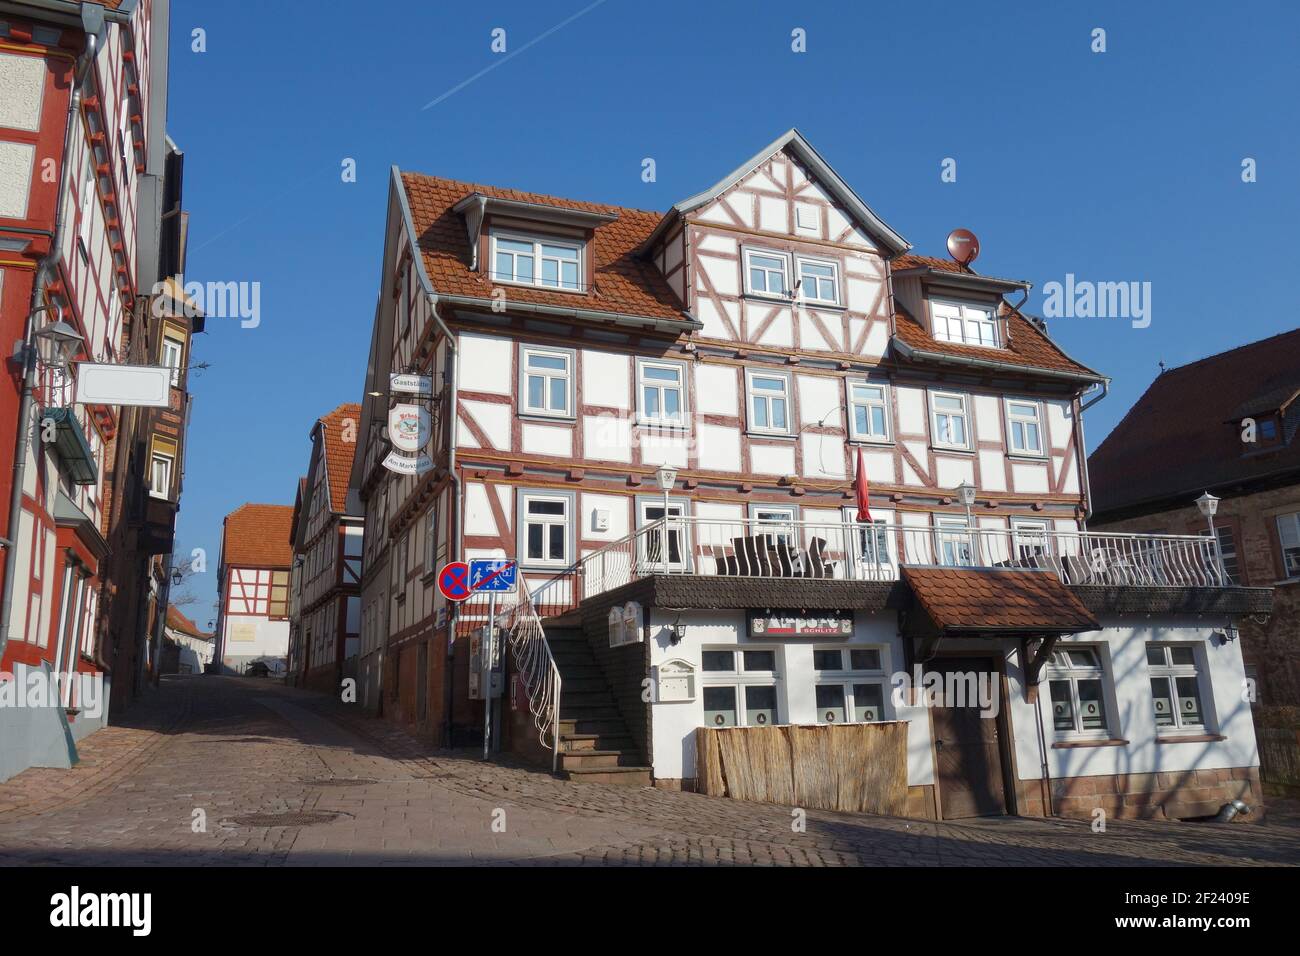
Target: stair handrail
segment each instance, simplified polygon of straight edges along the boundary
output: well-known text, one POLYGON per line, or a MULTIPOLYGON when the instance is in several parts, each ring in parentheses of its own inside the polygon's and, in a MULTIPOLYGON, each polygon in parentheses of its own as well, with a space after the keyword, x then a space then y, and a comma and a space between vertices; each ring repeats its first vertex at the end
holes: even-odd
POLYGON ((525 575, 519 575, 520 600, 506 610, 507 618, 504 628, 509 634, 508 640, 539 736, 539 742, 546 748, 548 730, 550 735, 554 771, 558 769, 559 753, 559 726, 562 679, 550 649, 537 607, 540 598, 563 581, 573 580, 575 603, 580 603, 584 596, 580 590, 587 563, 592 559, 601 560, 606 554, 625 546, 668 521, 662 518, 577 560, 541 584, 535 592, 529 589, 525 575))
POLYGON ((541 621, 536 609, 534 596, 530 593, 526 580, 520 575, 520 600, 509 608, 507 622, 504 626, 519 678, 525 691, 540 743, 546 748, 549 731, 553 773, 558 768, 559 752, 559 706, 561 691, 561 677, 549 647, 541 621))

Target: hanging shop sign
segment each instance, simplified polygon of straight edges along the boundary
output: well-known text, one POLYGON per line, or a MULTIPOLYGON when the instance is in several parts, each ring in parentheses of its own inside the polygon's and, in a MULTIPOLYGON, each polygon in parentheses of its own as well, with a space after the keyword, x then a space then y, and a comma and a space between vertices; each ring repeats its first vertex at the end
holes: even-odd
POLYGON ((414 394, 432 394, 432 376, 403 373, 390 373, 390 392, 414 394))
POLYGON ((782 637, 851 637, 853 633, 853 613, 836 610, 830 611, 777 611, 766 610, 749 612, 749 632, 751 637, 759 638, 782 637))
POLYGON ((393 449, 385 458, 383 462, 384 467, 399 474, 412 475, 421 475, 434 468, 434 463, 427 454, 408 456, 393 449))
POLYGON ((415 404, 399 403, 390 408, 388 420, 388 437, 394 448, 406 452, 418 452, 427 445, 431 434, 431 418, 427 409, 415 404))

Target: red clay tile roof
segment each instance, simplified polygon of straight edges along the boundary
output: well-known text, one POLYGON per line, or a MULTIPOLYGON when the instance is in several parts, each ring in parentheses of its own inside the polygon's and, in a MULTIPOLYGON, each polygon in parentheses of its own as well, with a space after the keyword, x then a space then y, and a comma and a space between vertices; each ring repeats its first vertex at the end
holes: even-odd
POLYGON ((661 213, 604 205, 405 172, 401 174, 425 266, 435 291, 446 294, 489 298, 494 287, 480 263, 480 271, 471 271, 469 243, 464 218, 451 208, 475 191, 491 198, 499 198, 618 216, 614 221, 595 227, 593 242, 594 288, 585 295, 508 285, 509 297, 521 302, 586 309, 685 322, 681 303, 653 264, 633 254, 663 217, 661 213))
POLYGON ((1066 633, 1098 629, 1100 624, 1059 578, 1052 572, 995 569, 942 568, 904 566, 903 575, 918 602, 938 628, 949 630, 1050 631, 1066 633))
POLYGON ((1095 522, 1121 515, 1116 512, 1143 513, 1173 501, 1189 505, 1203 490, 1225 489, 1267 476, 1300 471, 1300 433, 1291 413, 1282 431, 1289 443, 1244 455, 1239 422, 1233 419, 1254 408, 1258 419, 1261 403, 1280 407, 1300 386, 1300 328, 1162 372, 1088 460, 1095 522))
MULTIPOLYGON (((1008 344, 1004 349, 991 349, 936 340, 919 320, 900 307, 895 315, 897 336, 907 345, 915 349, 986 360, 994 360, 1017 366, 1100 376, 1093 370, 1071 359, 1039 328, 1022 314, 1003 303, 998 313, 1007 317, 1008 344)), ((964 271, 956 262, 927 256, 906 254, 893 259, 891 269, 931 268, 956 273, 964 271)))
POLYGON ((319 425, 323 428, 324 452, 332 509, 336 514, 346 511, 346 499, 351 467, 360 426, 361 406, 355 403, 344 403, 319 420, 319 425))
POLYGON ((176 607, 169 604, 167 609, 166 622, 167 627, 188 635, 204 639, 212 639, 212 633, 202 631, 193 621, 176 607))
POLYGON ((225 517, 222 542, 222 561, 225 566, 260 568, 289 568, 293 559, 290 535, 293 506, 246 503, 225 517))

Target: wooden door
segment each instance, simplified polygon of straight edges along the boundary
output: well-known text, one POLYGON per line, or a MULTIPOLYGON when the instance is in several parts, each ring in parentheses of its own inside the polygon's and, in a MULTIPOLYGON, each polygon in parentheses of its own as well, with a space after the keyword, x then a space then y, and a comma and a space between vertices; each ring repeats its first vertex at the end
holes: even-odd
MULTIPOLYGON (((945 699, 944 705, 932 709, 935 758, 943 819, 1006 814, 1003 770, 1000 749, 998 716, 982 717, 978 701, 962 702, 962 707, 945 699)), ((926 672, 992 675, 994 693, 1000 693, 1000 680, 991 660, 982 658, 952 658, 929 662, 926 672)))

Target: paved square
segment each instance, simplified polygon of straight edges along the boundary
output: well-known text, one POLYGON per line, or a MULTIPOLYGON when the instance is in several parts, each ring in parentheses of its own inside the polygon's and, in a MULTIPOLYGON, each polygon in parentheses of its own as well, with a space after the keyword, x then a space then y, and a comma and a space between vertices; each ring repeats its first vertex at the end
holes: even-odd
POLYGON ((438 751, 388 724, 325 697, 263 680, 200 676, 171 678, 129 713, 126 725, 107 728, 82 743, 83 762, 71 771, 30 770, 0 785, 0 864, 326 865, 736 865, 1034 865, 1043 866, 1300 864, 1300 827, 1292 814, 1276 813, 1260 825, 1112 821, 1101 835, 1079 822, 1005 818, 942 824, 810 810, 805 832, 794 832, 790 808, 655 790, 565 782, 533 768, 486 763, 469 753, 438 751))

